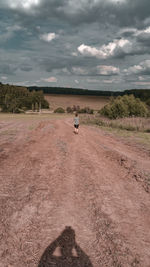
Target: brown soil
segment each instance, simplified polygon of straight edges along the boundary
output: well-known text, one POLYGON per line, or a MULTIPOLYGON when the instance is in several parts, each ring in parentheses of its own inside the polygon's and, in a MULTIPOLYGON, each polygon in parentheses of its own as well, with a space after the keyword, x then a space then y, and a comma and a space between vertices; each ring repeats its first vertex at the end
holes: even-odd
MULTIPOLYGON (((71 226, 75 231, 77 243, 91 261, 93 267, 126 267, 131 266, 150 267, 150 199, 149 194, 150 172, 150 152, 127 144, 111 135, 108 135, 100 129, 90 126, 80 126, 78 135, 73 134, 72 118, 66 118, 62 120, 37 120, 31 130, 31 121, 12 120, 0 122, 0 197, 0 235, 1 239, 0 252, 1 259, 0 267, 33 267, 37 266, 44 251, 60 234, 66 226, 71 226)), ((56 265, 39 265, 43 266, 58 266, 56 265)), ((67 267, 76 265, 63 265, 67 267)))

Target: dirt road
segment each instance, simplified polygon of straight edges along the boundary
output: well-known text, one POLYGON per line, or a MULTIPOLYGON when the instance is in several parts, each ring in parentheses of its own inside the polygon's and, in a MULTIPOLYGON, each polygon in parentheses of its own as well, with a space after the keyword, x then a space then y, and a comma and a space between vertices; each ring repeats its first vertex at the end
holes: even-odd
MULTIPOLYGON (((24 122, 18 121, 1 122, 0 133, 6 132, 0 135, 0 216, 0 236, 1 240, 0 247, 0 267, 37 267, 40 259, 46 248, 59 236, 66 226, 71 226, 75 232, 77 244, 93 265, 68 265, 64 266, 123 267, 133 266, 150 267, 150 197, 149 193, 150 153, 143 149, 129 145, 97 128, 90 126, 80 126, 79 136, 73 133, 71 117, 64 120, 38 121, 33 129, 29 126, 28 121, 24 122), (6 131, 12 134, 7 137, 6 131)), ((60 249, 55 257, 61 256, 60 249)), ((53 265, 40 265, 43 266, 57 266, 53 261, 53 265)))

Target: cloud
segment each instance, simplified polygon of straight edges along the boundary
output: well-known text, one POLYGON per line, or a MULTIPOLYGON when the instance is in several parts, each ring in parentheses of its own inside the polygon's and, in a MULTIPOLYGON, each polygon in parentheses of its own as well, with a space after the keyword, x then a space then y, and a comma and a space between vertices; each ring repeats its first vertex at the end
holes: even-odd
POLYGON ((150 85, 150 82, 142 82, 138 81, 140 82, 133 82, 133 84, 138 85, 150 85))
POLYGON ((57 20, 66 21, 70 24, 75 24, 77 25, 85 23, 91 24, 96 22, 110 24, 117 24, 121 26, 136 25, 136 24, 140 25, 148 20, 149 16, 150 3, 149 0, 138 0, 134 1, 128 0, 95 0, 91 1, 87 0, 51 0, 1 0, 0 7, 14 10, 20 12, 20 10, 28 16, 34 13, 37 18, 43 18, 49 20, 54 16, 57 20))
POLYGON ((10 8, 15 9, 21 8, 26 9, 30 9, 31 7, 38 6, 40 2, 39 0, 21 0, 23 1, 17 0, 12 0, 14 1, 10 0, 6 0, 6 3, 10 8))
POLYGON ((114 82, 113 78, 112 80, 102 80, 102 82, 108 84, 112 84, 114 82))
POLYGON ((121 38, 123 39, 117 40, 117 39, 112 42, 108 43, 108 45, 102 45, 101 47, 97 48, 89 46, 82 44, 77 49, 79 53, 85 56, 91 56, 96 57, 102 59, 106 59, 110 57, 115 57, 119 56, 120 58, 121 54, 123 56, 127 54, 131 53, 132 49, 132 44, 129 40, 125 39, 121 38))
POLYGON ((5 76, 2 76, 1 79, 3 80, 7 80, 9 78, 5 76))
POLYGON ((74 83, 79 84, 79 81, 77 80, 74 81, 76 82, 74 83))
POLYGON ((16 24, 16 25, 7 26, 6 30, 10 32, 11 31, 12 32, 13 30, 13 32, 22 30, 22 27, 21 26, 16 24))
POLYGON ((136 65, 129 67, 130 68, 124 70, 124 73, 128 75, 132 74, 145 75, 150 75, 150 60, 146 60, 142 62, 138 65, 136 65))
POLYGON ((87 82, 90 83, 99 83, 100 81, 96 79, 87 79, 87 82))
POLYGON ((0 73, 2 74, 11 75, 15 74, 15 73, 18 68, 18 66, 11 64, 6 63, 2 63, 1 65, 0 63, 0 73))
POLYGON ((75 75, 84 76, 109 76, 118 75, 120 73, 120 69, 116 67, 112 66, 104 65, 97 65, 99 66, 90 67, 86 68, 88 67, 72 67, 70 70, 71 73, 75 75))
POLYGON ((137 29, 135 28, 129 27, 125 27, 127 28, 123 28, 119 31, 119 35, 120 35, 124 37, 129 37, 134 35, 137 31, 137 29))
POLYGON ((57 78, 55 77, 51 77, 47 78, 43 78, 42 80, 49 83, 53 83, 57 82, 57 78))
POLYGON ((116 67, 112 66, 104 65, 100 65, 96 67, 97 71, 97 74, 106 76, 115 75, 119 74, 120 73, 120 69, 116 67))
POLYGON ((89 73, 88 69, 87 69, 83 67, 72 67, 71 72, 76 75, 88 75, 89 73))
POLYGON ((54 33, 46 33, 41 35, 40 34, 40 39, 47 42, 51 42, 52 40, 57 39, 55 38, 59 36, 54 33))
POLYGON ((21 67, 20 65, 20 70, 27 72, 31 71, 32 69, 32 67, 27 65, 22 65, 21 67))
POLYGON ((137 41, 140 42, 144 43, 145 45, 149 45, 150 43, 150 27, 148 27, 142 30, 137 30, 134 35, 135 36, 136 36, 137 41))
POLYGON ((144 66, 144 63, 150 53, 150 35, 149 31, 150 23, 150 0, 95 0, 91 1, 87 0, 42 0, 36 1, 30 0, 0 0, 1 15, 0 36, 1 47, 0 50, 0 70, 1 76, 8 76, 8 81, 38 81, 40 85, 47 83, 54 82, 58 79, 57 84, 59 86, 69 85, 78 87, 77 80, 80 86, 90 88, 90 81, 94 84, 93 88, 104 90, 110 88, 117 90, 133 87, 132 82, 148 82, 139 78, 136 76, 144 77, 149 70, 148 66, 144 66), (61 36, 57 45, 50 45, 55 43, 56 38, 61 36), (117 89, 115 86, 118 80, 117 89), (44 77, 42 80, 38 77, 44 77))
MULTIPOLYGON (((139 29, 141 30, 134 28, 124 28, 119 31, 119 34, 124 37, 129 37, 133 39, 131 40, 135 40, 136 44, 137 47, 138 45, 141 49, 142 52, 143 44, 146 46, 150 44, 150 26, 147 27, 142 29, 139 29)), ((144 46, 144 50, 145 52, 145 48, 144 46)))
POLYGON ((15 36, 15 33, 16 35, 19 31, 23 30, 23 27, 20 26, 16 24, 7 26, 5 24, 5 29, 4 27, 2 32, 0 32, 0 43, 2 44, 8 41, 15 36))

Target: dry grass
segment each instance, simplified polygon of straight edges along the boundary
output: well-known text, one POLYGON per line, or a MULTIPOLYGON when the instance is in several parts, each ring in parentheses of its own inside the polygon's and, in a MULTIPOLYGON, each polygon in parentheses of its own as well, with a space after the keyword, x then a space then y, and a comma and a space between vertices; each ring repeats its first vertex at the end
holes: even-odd
POLYGON ((52 94, 50 95, 45 95, 45 99, 49 102, 50 106, 50 109, 53 110, 59 107, 61 107, 65 109, 69 106, 78 105, 82 108, 86 107, 84 106, 89 106, 90 108, 95 110, 99 110, 110 101, 108 97, 96 96, 86 96, 80 95, 82 96, 74 95, 58 95, 52 94))
POLYGON ((81 118, 82 123, 91 124, 96 124, 96 125, 108 127, 122 129, 130 131, 148 132, 150 132, 150 118, 138 118, 140 117, 124 118, 120 119, 112 120, 102 117, 98 115, 92 115, 94 116, 88 115, 82 115, 81 118))
POLYGON ((150 118, 127 118, 112 120, 105 118, 101 117, 98 115, 81 115, 80 117, 80 121, 81 123, 95 125, 106 131, 124 139, 132 143, 132 142, 143 146, 147 149, 150 149, 150 118))
POLYGON ((19 119, 18 120, 26 121, 31 120, 36 121, 37 119, 37 121, 42 119, 43 120, 61 119, 62 118, 71 116, 70 114, 64 113, 65 114, 50 113, 46 114, 48 113, 39 114, 41 113, 33 114, 20 114, 4 113, 0 113, 0 122, 7 120, 7 121, 19 119))

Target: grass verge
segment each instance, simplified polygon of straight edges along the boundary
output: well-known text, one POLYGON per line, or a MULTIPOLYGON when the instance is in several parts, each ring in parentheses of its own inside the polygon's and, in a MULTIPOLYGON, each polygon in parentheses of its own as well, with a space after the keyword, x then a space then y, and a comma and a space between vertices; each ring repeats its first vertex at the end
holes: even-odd
POLYGON ((106 131, 114 134, 117 136, 132 140, 133 141, 142 145, 147 146, 148 149, 150 149, 150 118, 125 118, 121 119, 111 120, 95 115, 84 115, 80 117, 81 124, 94 125, 106 131))

